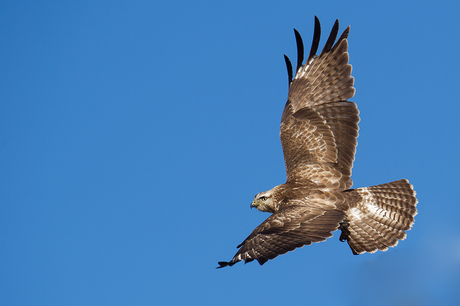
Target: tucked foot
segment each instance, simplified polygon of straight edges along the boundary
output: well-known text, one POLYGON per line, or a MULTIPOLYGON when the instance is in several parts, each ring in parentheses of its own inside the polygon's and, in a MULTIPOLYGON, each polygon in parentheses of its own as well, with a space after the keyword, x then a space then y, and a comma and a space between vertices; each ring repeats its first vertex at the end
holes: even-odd
POLYGON ((349 239, 350 233, 349 229, 348 231, 349 224, 348 220, 344 220, 344 221, 340 223, 339 229, 341 230, 341 234, 339 238, 340 241, 343 242, 348 241, 349 239))

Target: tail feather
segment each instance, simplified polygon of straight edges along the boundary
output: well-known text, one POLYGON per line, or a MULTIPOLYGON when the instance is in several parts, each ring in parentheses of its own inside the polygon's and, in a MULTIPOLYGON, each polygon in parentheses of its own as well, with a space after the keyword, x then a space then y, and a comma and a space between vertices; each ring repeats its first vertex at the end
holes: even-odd
POLYGON ((366 252, 373 253, 379 250, 386 251, 389 247, 393 247, 397 245, 399 241, 405 239, 406 235, 406 231, 412 227, 417 210, 416 206, 418 202, 415 196, 416 194, 412 186, 406 179, 385 184, 368 187, 349 190, 345 193, 349 207, 346 213, 346 219, 341 225, 342 232, 341 239, 346 240, 354 253, 359 254, 366 252))

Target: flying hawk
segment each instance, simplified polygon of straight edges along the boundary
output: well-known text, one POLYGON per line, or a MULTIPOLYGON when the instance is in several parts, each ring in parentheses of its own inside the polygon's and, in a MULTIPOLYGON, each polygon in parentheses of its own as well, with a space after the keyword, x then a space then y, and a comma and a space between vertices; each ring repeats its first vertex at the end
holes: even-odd
POLYGON ((341 229, 340 241, 347 241, 354 255, 368 252, 385 251, 407 237, 405 231, 410 229, 417 213, 415 192, 411 184, 404 179, 380 185, 355 189, 350 189, 352 185, 351 175, 358 135, 359 112, 355 103, 347 100, 354 96, 354 79, 351 75, 352 67, 348 64, 347 39, 350 27, 345 30, 334 45, 340 24, 336 21, 321 53, 316 55, 321 34, 320 23, 316 15, 312 47, 305 64, 302 66, 304 50, 300 34, 294 29, 298 52, 297 65, 294 79, 291 62, 285 54, 289 83, 288 98, 281 119, 280 137, 284 154, 287 177, 286 183, 276 186, 270 190, 257 194, 250 206, 272 214, 261 224, 238 246, 239 250, 230 262, 219 262, 219 268, 231 266, 240 261, 248 262, 257 260, 261 266, 267 261, 287 252, 311 243, 323 241, 332 236, 332 232, 341 229))

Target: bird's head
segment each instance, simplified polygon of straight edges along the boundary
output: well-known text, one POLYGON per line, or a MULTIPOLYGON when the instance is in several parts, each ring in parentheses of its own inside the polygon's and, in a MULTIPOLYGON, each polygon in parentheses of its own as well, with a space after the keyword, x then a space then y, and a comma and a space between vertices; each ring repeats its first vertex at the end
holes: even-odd
POLYGON ((252 208, 254 207, 261 211, 266 212, 274 213, 276 209, 275 208, 274 194, 273 189, 271 190, 259 193, 255 196, 253 201, 252 202, 250 207, 252 208))

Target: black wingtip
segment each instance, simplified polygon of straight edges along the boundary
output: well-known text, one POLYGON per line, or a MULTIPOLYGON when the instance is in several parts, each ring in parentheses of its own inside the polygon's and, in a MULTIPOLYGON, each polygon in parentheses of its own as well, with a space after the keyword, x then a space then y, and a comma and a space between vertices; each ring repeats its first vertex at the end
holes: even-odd
POLYGON ((288 83, 289 85, 292 81, 293 75, 292 65, 289 59, 285 54, 284 57, 286 63, 288 75, 288 83))
POLYGON ((338 46, 339 42, 343 40, 343 39, 347 39, 350 31, 350 26, 348 26, 341 35, 337 41, 337 42, 333 48, 331 49, 333 50, 338 46))
POLYGON ((297 62, 296 73, 300 68, 302 65, 302 64, 304 57, 304 47, 302 39, 300 34, 294 27, 295 39, 296 37, 297 53, 297 62))
POLYGON ((218 262, 219 266, 215 268, 218 269, 222 268, 228 266, 229 266, 229 262, 218 262))
POLYGON ((319 45, 321 33, 321 27, 319 19, 315 14, 315 22, 313 39, 311 49, 307 60, 307 64, 310 63, 310 62, 315 56, 319 45))
POLYGON ((336 19, 330 34, 321 53, 322 54, 329 52, 332 48, 337 37, 339 26, 339 21, 340 20, 336 19))

